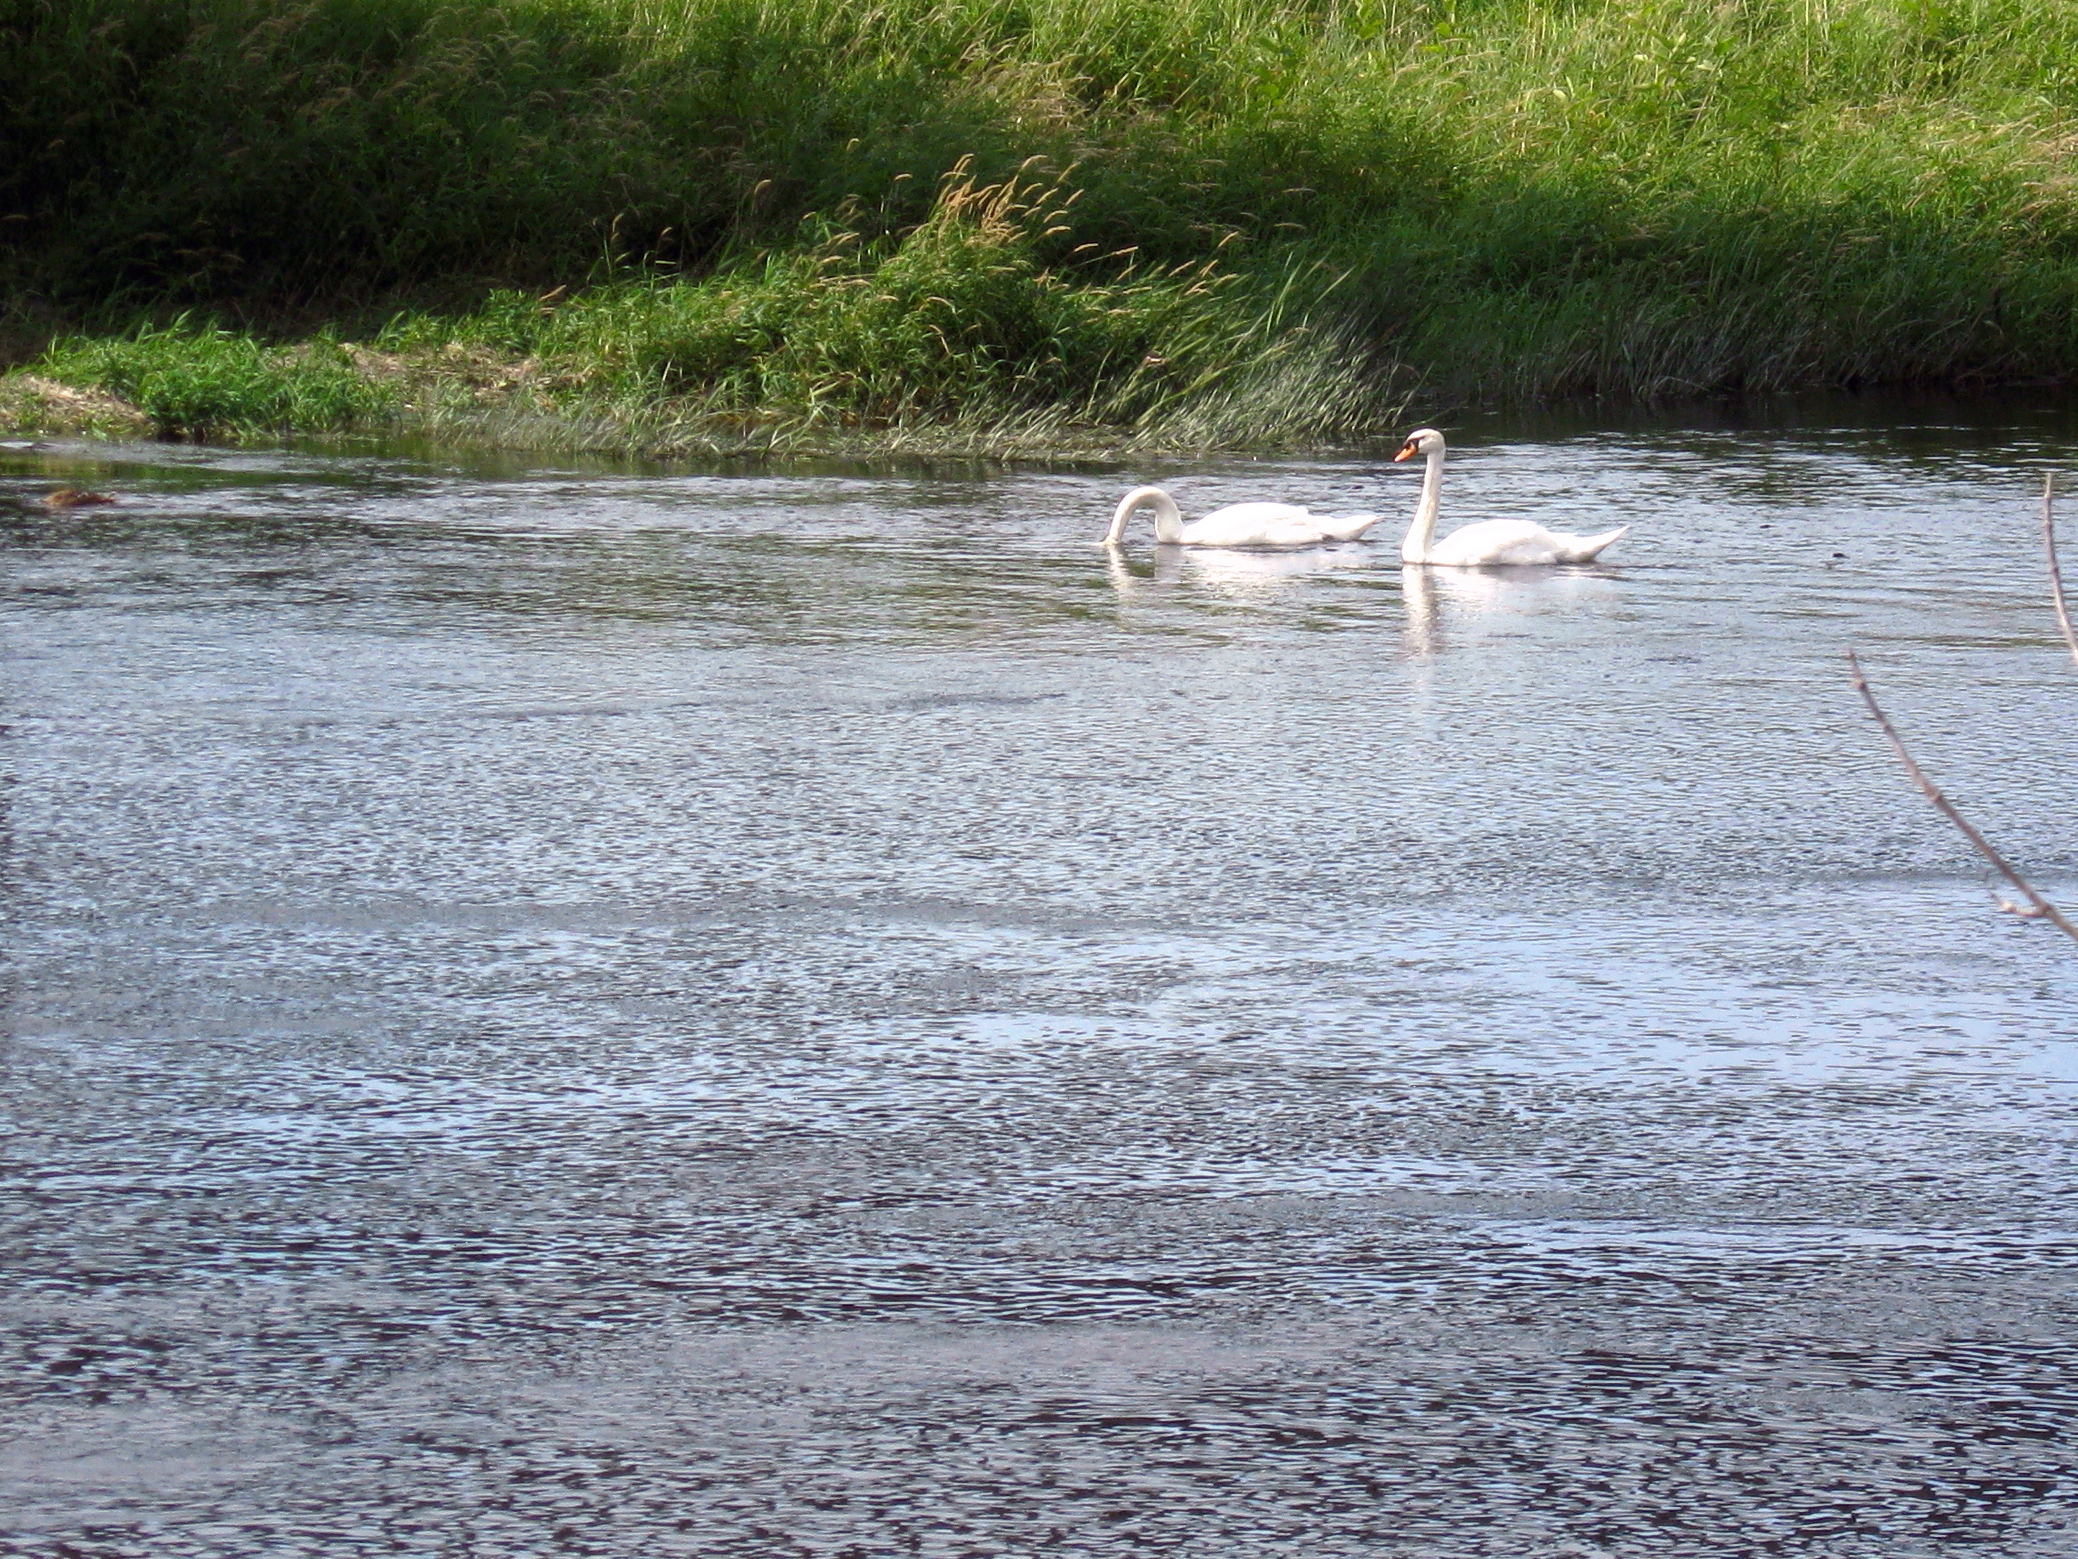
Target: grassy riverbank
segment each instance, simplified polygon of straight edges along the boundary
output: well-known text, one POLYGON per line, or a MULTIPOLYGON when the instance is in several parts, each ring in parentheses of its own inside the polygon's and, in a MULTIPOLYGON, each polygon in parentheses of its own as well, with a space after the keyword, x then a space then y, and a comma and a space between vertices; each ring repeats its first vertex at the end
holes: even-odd
POLYGON ((1116 254, 1104 268, 1052 268, 1039 253, 1065 224, 1075 197, 1059 187, 1015 177, 986 187, 955 171, 920 224, 879 236, 823 221, 797 246, 727 260, 701 280, 635 275, 549 296, 499 289, 472 313, 401 311, 359 342, 328 332, 271 347, 247 333, 185 319, 116 338, 60 337, 14 383, 16 423, 211 438, 400 427, 456 441, 686 455, 840 448, 1010 455, 1142 447, 1216 447, 1360 437, 1379 423, 1383 379, 1354 330, 1314 318, 1332 281, 1296 258, 1283 273, 1244 275, 1207 262, 1159 265, 1116 254))
POLYGON ((32 377, 0 383, 0 415, 17 423, 136 417, 161 432, 207 434, 414 424, 460 437, 683 450, 875 440, 978 449, 1102 442, 1180 446, 1349 439, 1454 402, 1590 394, 1661 397, 1815 386, 2078 378, 2078 12, 2056 0, 880 0, 299 0, 0 0, 0 275, 11 301, 0 334, 32 377))

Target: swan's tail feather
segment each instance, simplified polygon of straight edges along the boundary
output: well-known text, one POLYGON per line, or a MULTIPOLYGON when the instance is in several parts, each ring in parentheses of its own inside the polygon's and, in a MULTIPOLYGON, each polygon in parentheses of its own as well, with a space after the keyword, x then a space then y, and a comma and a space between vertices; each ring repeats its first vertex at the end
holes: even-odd
POLYGON ((1585 563, 1594 561, 1600 553, 1626 533, 1630 527, 1626 525, 1599 535, 1578 539, 1575 545, 1565 552, 1562 561, 1569 563, 1585 563))
POLYGON ((1383 516, 1372 514, 1360 514, 1321 519, 1317 522, 1325 536, 1335 541, 1349 541, 1358 539, 1380 522, 1383 516))

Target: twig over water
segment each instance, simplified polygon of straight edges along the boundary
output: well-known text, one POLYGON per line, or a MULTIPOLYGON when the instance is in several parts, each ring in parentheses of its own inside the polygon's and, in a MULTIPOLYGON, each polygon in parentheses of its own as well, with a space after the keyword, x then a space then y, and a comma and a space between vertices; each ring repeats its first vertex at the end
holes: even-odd
POLYGON ((2053 514, 2054 473, 2047 473, 2045 479, 2042 508, 2043 533, 2054 606, 2061 631, 2074 660, 2078 662, 2078 634, 2074 629, 2066 601, 2057 552, 2053 514))
POLYGON ((1873 695, 1853 650, 1847 655, 1852 681, 1915 786, 2029 902, 2025 907, 2001 903, 2001 907, 2023 918, 2048 920, 2077 942, 2078 929, 2007 862, 1920 769, 1873 695))

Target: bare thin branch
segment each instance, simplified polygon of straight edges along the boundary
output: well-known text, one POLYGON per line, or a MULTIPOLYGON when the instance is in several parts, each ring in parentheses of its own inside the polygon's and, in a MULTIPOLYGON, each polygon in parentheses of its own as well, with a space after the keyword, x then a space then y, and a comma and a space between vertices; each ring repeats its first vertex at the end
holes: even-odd
POLYGON ((2072 620, 2068 608, 2057 554, 2053 510, 2054 474, 2049 472, 2045 477, 2042 510, 2043 532, 2054 606, 2061 631, 2074 659, 2078 663, 2078 631, 2074 631, 2072 620))
POLYGON ((2044 918, 2077 942, 2078 928, 2028 883, 1968 821, 1920 769, 1874 697, 1853 650, 1847 654, 1853 687, 1861 696, 1915 786, 2028 901, 2028 907, 2013 907, 2013 912, 2025 918, 2044 918))

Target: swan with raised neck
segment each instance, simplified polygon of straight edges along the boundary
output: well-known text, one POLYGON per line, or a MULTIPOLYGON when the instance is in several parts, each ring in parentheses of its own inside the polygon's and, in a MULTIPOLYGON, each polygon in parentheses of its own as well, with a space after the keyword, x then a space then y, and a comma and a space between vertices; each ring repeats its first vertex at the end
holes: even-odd
POLYGON ((1600 552, 1627 532, 1628 525, 1587 537, 1551 531, 1527 520, 1490 520, 1462 527, 1438 542, 1433 539, 1440 508, 1440 493, 1446 446, 1443 436, 1434 428, 1421 428, 1410 434, 1393 460, 1398 463, 1419 455, 1427 458, 1420 496, 1401 550, 1402 564, 1463 567, 1573 564, 1593 562, 1600 552))

